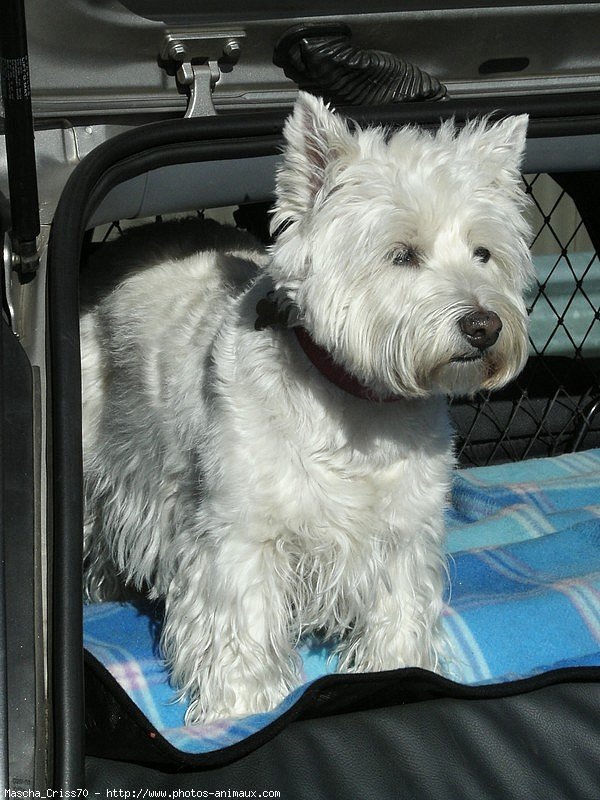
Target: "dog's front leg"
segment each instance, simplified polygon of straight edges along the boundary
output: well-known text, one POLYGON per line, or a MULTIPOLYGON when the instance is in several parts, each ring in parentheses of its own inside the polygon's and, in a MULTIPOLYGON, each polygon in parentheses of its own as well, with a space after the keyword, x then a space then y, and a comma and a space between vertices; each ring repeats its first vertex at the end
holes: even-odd
POLYGON ((370 602, 363 605, 366 611, 357 618, 353 628, 340 643, 340 670, 357 672, 389 670, 404 667, 419 667, 436 670, 445 653, 440 623, 440 617, 443 606, 444 579, 446 568, 440 544, 441 536, 441 524, 423 527, 421 536, 392 549, 380 572, 373 575, 373 592, 370 602))
POLYGON ((185 722, 191 724, 267 711, 275 707, 297 683, 296 659, 292 645, 291 619, 292 613, 284 583, 277 573, 275 548, 271 541, 253 539, 246 521, 244 541, 232 533, 205 536, 199 544, 192 545, 181 561, 168 593, 162 643, 164 653, 172 668, 173 681, 190 700, 185 722))

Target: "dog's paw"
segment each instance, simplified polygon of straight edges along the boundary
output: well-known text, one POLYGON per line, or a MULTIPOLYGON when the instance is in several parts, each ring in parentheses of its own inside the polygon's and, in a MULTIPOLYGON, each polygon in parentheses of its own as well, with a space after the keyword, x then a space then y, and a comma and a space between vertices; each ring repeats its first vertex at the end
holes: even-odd
POLYGON ((229 719, 237 719, 259 714, 266 714, 275 709, 286 697, 290 690, 274 690, 263 687, 257 693, 255 685, 254 689, 238 687, 234 690, 230 689, 217 696, 207 697, 205 693, 191 697, 185 716, 185 724, 189 726, 205 725, 229 719))

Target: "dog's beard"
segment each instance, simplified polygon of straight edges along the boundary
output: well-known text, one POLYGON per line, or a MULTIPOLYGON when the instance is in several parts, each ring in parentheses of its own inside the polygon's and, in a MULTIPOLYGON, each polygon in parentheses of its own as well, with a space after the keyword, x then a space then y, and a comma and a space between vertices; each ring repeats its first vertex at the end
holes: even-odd
POLYGON ((341 344, 334 348, 334 358, 380 397, 395 395, 410 398, 423 397, 433 394, 470 395, 482 389, 491 390, 500 388, 514 378, 524 366, 528 353, 527 324, 524 310, 505 302, 501 310, 503 327, 497 342, 485 350, 479 350, 468 343, 460 333, 457 322, 464 310, 453 310, 439 315, 435 322, 419 320, 399 320, 392 324, 373 318, 355 337, 349 329, 341 344))
POLYGON ((515 377, 526 363, 528 347, 526 308, 517 287, 496 287, 490 277, 480 278, 472 288, 457 269, 444 275, 436 274, 433 269, 395 272, 385 281, 367 280, 358 265, 345 282, 342 278, 331 285, 308 279, 298 293, 297 302, 306 312, 306 326, 316 342, 327 350, 335 361, 382 399, 393 395, 411 398, 424 397, 432 394, 469 395, 481 389, 498 389, 515 377), (476 309, 487 309, 499 316, 502 326, 497 341, 485 349, 478 349, 461 330, 461 319, 476 309))

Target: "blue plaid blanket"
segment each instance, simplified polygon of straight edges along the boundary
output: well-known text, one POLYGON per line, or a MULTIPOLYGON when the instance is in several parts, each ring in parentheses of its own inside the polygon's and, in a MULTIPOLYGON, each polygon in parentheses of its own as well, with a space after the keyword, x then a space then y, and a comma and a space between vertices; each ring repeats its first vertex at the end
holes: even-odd
MULTIPOLYGON (((447 676, 462 683, 477 684, 506 681, 568 666, 600 666, 600 449, 583 453, 499 466, 458 471, 454 477, 451 506, 447 512, 450 585, 443 622, 453 649, 453 657, 446 669, 447 676)), ((157 623, 151 607, 141 608, 127 604, 105 603, 84 608, 84 645, 104 665, 158 731, 177 748, 192 753, 205 753, 236 743, 266 726, 293 705, 311 681, 333 670, 325 645, 308 641, 302 649, 305 682, 273 712, 196 727, 184 727, 184 705, 177 701, 157 649, 157 623)))

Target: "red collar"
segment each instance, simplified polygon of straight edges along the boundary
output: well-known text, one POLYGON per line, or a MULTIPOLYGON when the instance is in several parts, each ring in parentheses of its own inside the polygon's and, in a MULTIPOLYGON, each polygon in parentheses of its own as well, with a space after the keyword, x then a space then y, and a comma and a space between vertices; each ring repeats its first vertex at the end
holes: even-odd
POLYGON ((399 395, 391 395, 381 398, 377 395, 367 386, 362 383, 355 377, 335 362, 329 353, 315 342, 304 327, 298 326, 293 328, 301 347, 308 358, 321 374, 337 387, 354 396, 364 400, 391 402, 401 399, 399 395))

